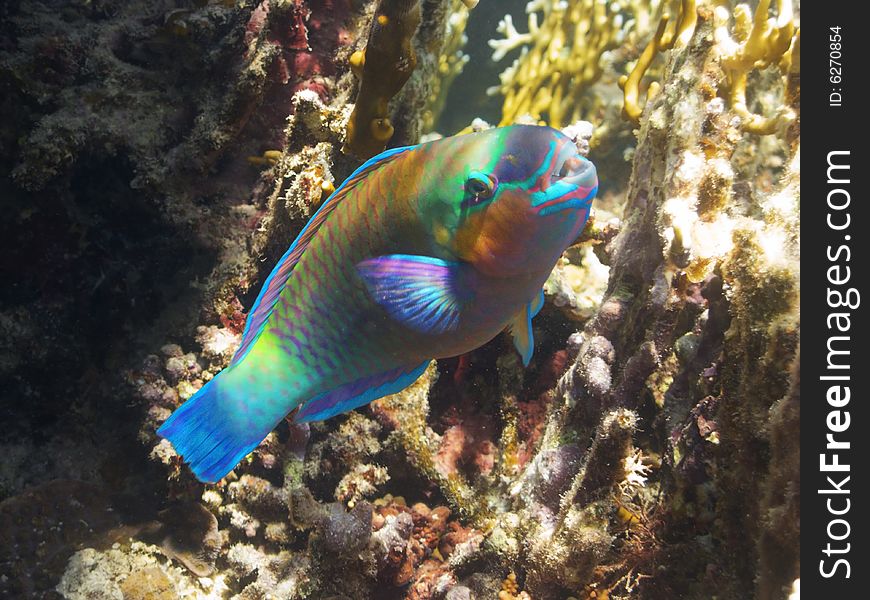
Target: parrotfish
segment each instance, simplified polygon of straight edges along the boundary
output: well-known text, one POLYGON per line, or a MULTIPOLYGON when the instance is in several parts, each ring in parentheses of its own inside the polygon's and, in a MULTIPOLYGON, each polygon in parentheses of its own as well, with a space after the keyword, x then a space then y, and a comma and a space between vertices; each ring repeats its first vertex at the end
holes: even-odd
POLYGON ((170 441, 201 482, 218 482, 257 446, 286 415, 296 424, 326 419, 401 390, 415 382, 432 359, 458 356, 481 346, 508 328, 525 366, 534 353, 531 320, 543 306, 542 287, 559 257, 581 232, 598 188, 597 170, 568 137, 550 127, 515 125, 388 150, 363 163, 319 208, 272 271, 249 314, 241 343, 230 364, 169 416, 157 433, 170 441))

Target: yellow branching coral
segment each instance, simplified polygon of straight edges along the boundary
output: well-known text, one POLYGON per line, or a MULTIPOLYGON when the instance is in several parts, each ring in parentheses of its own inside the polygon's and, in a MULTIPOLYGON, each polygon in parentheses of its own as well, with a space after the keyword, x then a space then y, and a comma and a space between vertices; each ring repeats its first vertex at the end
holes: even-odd
MULTIPOLYGON (((725 75, 725 82, 721 88, 730 108, 741 118, 743 131, 764 135, 776 133, 793 122, 795 118, 794 111, 786 104, 781 105, 773 115, 767 117, 753 113, 748 109, 746 97, 748 74, 754 70, 777 64, 785 78, 800 72, 799 51, 800 35, 794 20, 790 0, 776 0, 776 17, 769 17, 771 0, 761 0, 753 14, 748 4, 738 4, 734 8, 725 0, 716 0, 714 11, 714 40, 719 62, 725 75), (728 30, 733 17, 733 29, 728 30)), ((629 75, 621 77, 620 82, 624 96, 623 116, 638 125, 646 102, 640 100, 640 83, 657 54, 667 49, 685 47, 691 38, 697 21, 696 0, 681 0, 676 27, 669 27, 672 14, 676 14, 675 6, 670 6, 662 16, 657 28, 629 75)), ((651 82, 648 89, 647 100, 653 98, 659 89, 658 82, 651 82)))
POLYGON ((388 103, 409 79, 417 63, 412 38, 421 20, 419 0, 380 0, 373 21, 365 50, 353 54, 350 60, 352 69, 361 75, 360 85, 354 108, 347 126, 345 149, 361 158, 368 158, 381 151, 393 134, 393 126, 388 116, 388 103))
MULTIPOLYGON (((671 21, 671 12, 678 12, 675 8, 671 7, 669 12, 662 15, 655 32, 637 61, 629 75, 621 77, 619 83, 623 90, 624 98, 623 112, 624 116, 638 125, 643 109, 644 103, 640 102, 640 82, 658 53, 675 46, 680 47, 687 45, 693 33, 697 20, 697 11, 694 0, 682 0, 679 6, 678 19, 672 21, 677 24, 669 31, 668 26, 671 21)), ((647 99, 651 99, 658 91, 659 86, 658 82, 652 82, 648 88, 647 99)))
POLYGON ((513 123, 520 117, 528 115, 535 119, 545 118, 551 126, 558 127, 581 119, 581 97, 590 86, 600 79, 603 72, 602 55, 620 45, 627 31, 644 23, 654 1, 634 0, 610 2, 603 0, 565 0, 558 2, 546 0, 531 0, 526 7, 528 18, 528 33, 519 33, 509 14, 499 23, 498 31, 505 37, 488 42, 494 51, 493 60, 501 60, 511 50, 522 47, 522 54, 500 76, 500 85, 489 89, 490 94, 502 93, 505 97, 501 125, 513 123))
POLYGON ((768 17, 771 0, 761 0, 753 14, 748 4, 738 4, 733 11, 734 28, 730 33, 728 29, 731 14, 726 6, 716 6, 714 14, 714 38, 720 53, 720 62, 727 79, 728 99, 731 107, 743 120, 743 129, 748 132, 764 135, 774 133, 791 123, 795 117, 793 110, 785 105, 781 106, 775 115, 767 117, 751 113, 747 106, 746 91, 748 75, 752 70, 778 64, 785 75, 798 64, 792 61, 792 47, 799 47, 799 33, 794 22, 790 0, 776 0, 776 17, 768 17))

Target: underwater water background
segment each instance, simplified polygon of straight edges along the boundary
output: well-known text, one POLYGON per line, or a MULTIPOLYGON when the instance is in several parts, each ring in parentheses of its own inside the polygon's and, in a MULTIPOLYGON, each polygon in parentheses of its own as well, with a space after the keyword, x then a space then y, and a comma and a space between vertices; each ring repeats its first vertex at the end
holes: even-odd
POLYGON ((444 109, 436 125, 435 130, 449 135, 459 131, 475 118, 480 118, 490 123, 498 123, 501 117, 501 99, 496 95, 487 95, 487 89, 498 84, 498 77, 505 65, 516 58, 520 52, 519 48, 510 51, 502 61, 496 62, 491 59, 492 49, 487 42, 494 37, 500 20, 507 14, 511 14, 518 23, 523 21, 526 3, 519 0, 480 5, 481 11, 471 11, 465 33, 468 39, 462 51, 470 58, 468 64, 474 66, 463 69, 449 89, 444 109))
POLYGON ((800 113, 798 3, 736 3, 568 0, 558 2, 426 0, 98 1, 18 1, 0 6, 0 275, 0 598, 469 598, 790 598, 799 572, 798 466, 800 113), (156 428, 230 362, 262 284, 313 213, 368 156, 348 147, 352 110, 370 103, 378 114, 361 129, 363 145, 390 148, 515 122, 549 124, 567 134, 596 166, 601 184, 590 222, 558 262, 543 288, 545 302, 533 322, 534 356, 525 368, 508 332, 466 355, 434 361, 407 390, 300 430, 283 420, 225 479, 202 485, 156 428), (762 32, 765 67, 756 67, 734 23, 761 5, 779 27, 762 32), (415 48, 415 67, 407 73, 408 54, 400 39, 415 48), (372 22, 387 14, 378 44, 372 22), (637 67, 646 48, 652 48, 650 65, 637 67), (672 24, 655 33, 664 13, 672 24), (419 26, 407 14, 419 5, 419 26))

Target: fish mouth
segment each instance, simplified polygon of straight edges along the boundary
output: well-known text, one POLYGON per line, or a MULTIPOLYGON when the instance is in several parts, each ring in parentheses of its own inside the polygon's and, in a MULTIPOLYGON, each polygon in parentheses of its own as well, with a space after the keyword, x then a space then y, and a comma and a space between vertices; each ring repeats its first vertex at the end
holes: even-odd
POLYGON ((531 195, 532 206, 539 215, 544 216, 565 210, 589 208, 598 188, 598 181, 596 168, 591 161, 580 155, 575 146, 572 142, 566 142, 553 161, 554 168, 548 175, 543 178, 541 190, 531 195))

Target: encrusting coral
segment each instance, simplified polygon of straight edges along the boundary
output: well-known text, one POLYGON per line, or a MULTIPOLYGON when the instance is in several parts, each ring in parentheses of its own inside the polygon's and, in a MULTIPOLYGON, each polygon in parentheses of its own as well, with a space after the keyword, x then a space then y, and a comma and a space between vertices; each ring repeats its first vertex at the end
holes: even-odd
MULTIPOLYGON (((663 466, 673 497, 658 509, 662 535, 706 523, 715 539, 736 550, 723 559, 685 538, 671 546, 673 561, 658 567, 673 575, 643 582, 641 589, 666 591, 692 563, 718 563, 719 574, 678 590, 681 597, 703 597, 705 587, 713 586, 725 597, 753 596, 753 581, 759 568, 757 546, 761 532, 752 524, 767 485, 751 473, 767 468, 769 408, 785 395, 796 349, 799 273, 798 255, 799 145, 771 147, 786 159, 779 186, 765 185, 766 170, 740 163, 739 147, 748 142, 740 124, 716 92, 722 83, 713 10, 701 6, 695 31, 685 50, 671 55, 664 71, 664 85, 644 111, 621 231, 614 243, 610 282, 599 319, 610 311, 623 317, 615 326, 614 346, 627 373, 634 364, 654 366, 643 370, 647 391, 661 412, 660 425, 670 436, 663 466), (631 247, 661 247, 661 251, 632 258, 631 247)), ((778 572, 779 581, 792 581, 797 571, 778 572)), ((792 471, 781 474, 783 480, 794 476, 792 471)), ((799 102, 789 108, 798 112, 799 102)))

